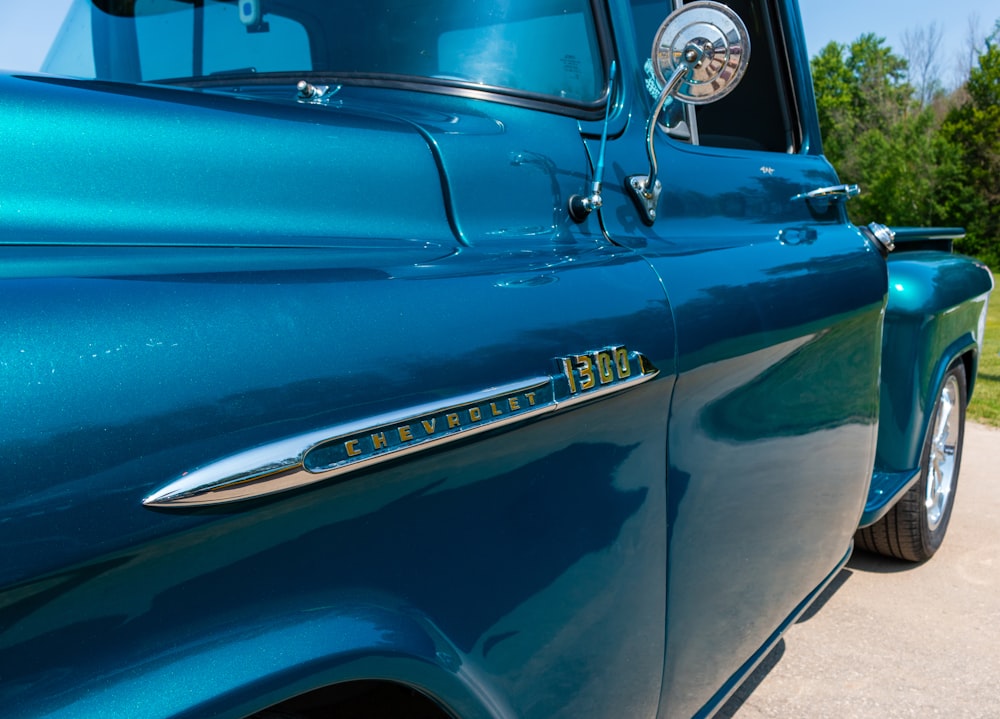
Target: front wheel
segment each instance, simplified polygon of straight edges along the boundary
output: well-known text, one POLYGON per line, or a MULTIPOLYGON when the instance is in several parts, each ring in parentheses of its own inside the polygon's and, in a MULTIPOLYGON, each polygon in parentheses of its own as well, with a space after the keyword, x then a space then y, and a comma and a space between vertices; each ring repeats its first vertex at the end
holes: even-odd
POLYGON ((916 562, 927 560, 937 551, 943 541, 951 515, 959 473, 964 433, 965 414, 967 401, 967 382, 964 366, 960 360, 950 367, 941 386, 925 437, 921 460, 921 474, 919 479, 884 517, 874 524, 856 532, 856 543, 862 548, 888 556, 916 562))

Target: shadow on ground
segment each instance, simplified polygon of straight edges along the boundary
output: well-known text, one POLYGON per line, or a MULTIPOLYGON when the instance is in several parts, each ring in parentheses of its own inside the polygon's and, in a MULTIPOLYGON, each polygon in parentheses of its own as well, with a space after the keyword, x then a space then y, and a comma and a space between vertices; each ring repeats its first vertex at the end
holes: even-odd
POLYGON ((779 662, 785 651, 785 642, 782 638, 765 657, 758 666, 713 717, 713 719, 730 719, 735 716, 744 703, 779 662))
MULTIPOLYGON (((745 702, 779 662, 785 651, 785 641, 781 639, 713 717, 713 719, 731 719, 738 712, 745 702)), ((835 577, 797 621, 797 623, 806 622, 819 612, 822 608, 850 578, 854 572, 846 566, 835 577)))
POLYGON ((847 566, 858 571, 869 573, 890 574, 905 572, 920 566, 920 564, 879 555, 858 549, 854 552, 847 566))
MULTIPOLYGON (((847 565, 843 568, 796 622, 803 623, 808 621, 823 609, 832 597, 845 585, 855 572, 887 574, 907 571, 919 565, 877 555, 861 550, 855 550, 847 565)), ((782 638, 730 698, 713 717, 713 719, 732 719, 746 701, 780 661, 785 651, 785 643, 782 638)))

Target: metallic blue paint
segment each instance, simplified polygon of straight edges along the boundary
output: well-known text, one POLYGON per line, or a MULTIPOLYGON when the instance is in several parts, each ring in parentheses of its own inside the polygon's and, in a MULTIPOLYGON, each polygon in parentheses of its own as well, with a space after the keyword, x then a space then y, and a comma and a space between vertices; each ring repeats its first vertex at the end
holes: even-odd
POLYGON ((461 717, 708 716, 843 565, 871 489, 886 497, 910 474, 928 406, 949 363, 968 358, 973 375, 990 277, 983 266, 941 252, 909 251, 887 261, 850 225, 840 202, 791 202, 793 194, 839 183, 820 147, 805 46, 794 2, 778 2, 802 133, 796 154, 691 146, 657 135, 663 192, 657 224, 644 225, 623 188, 626 176, 647 170, 644 122, 650 108, 629 3, 612 1, 607 9, 622 80, 611 116, 603 208, 578 225, 567 216, 568 197, 587 188, 600 126, 507 97, 345 86, 328 106, 296 103, 291 87, 241 87, 229 93, 28 76, 0 78, 0 365, 3 369, 0 498, 0 705, 10 717, 241 717, 294 695, 337 682, 375 678, 412 685, 461 717), (166 511, 141 507, 141 499, 182 473, 264 443, 549 374, 555 359, 613 344, 641 352, 661 371, 656 379, 608 398, 291 493, 226 507, 166 511))
POLYGON ((965 236, 964 228, 950 227, 945 228, 899 227, 892 227, 896 247, 899 252, 903 252, 920 249, 932 249, 952 253, 954 241, 965 236))
MULTIPOLYGON (((664 185, 658 221, 650 228, 637 220, 634 205, 621 189, 627 175, 645 170, 643 117, 652 101, 648 94, 634 87, 630 125, 608 148, 609 167, 602 218, 608 236, 647 258, 660 277, 670 301, 676 327, 679 376, 671 407, 668 486, 667 648, 661 716, 709 716, 735 686, 731 680, 753 667, 744 663, 777 641, 776 631, 843 560, 848 538, 856 528, 870 480, 877 420, 881 330, 886 293, 886 266, 881 256, 846 220, 842 203, 791 201, 795 194, 839 182, 831 166, 805 138, 802 152, 792 155, 688 145, 657 134, 657 149, 664 185)), ((794 82, 808 80, 801 38, 790 37, 795 48, 794 82)))
MULTIPOLYGON (((842 561, 861 513, 870 480, 877 421, 880 342, 887 270, 880 254, 845 220, 842 203, 791 201, 801 191, 838 183, 826 159, 806 152, 793 155, 686 145, 657 134, 657 147, 664 185, 658 220, 651 228, 638 221, 634 205, 621 189, 627 175, 645 170, 644 124, 634 119, 623 134, 609 143, 602 221, 610 238, 646 257, 663 282, 676 324, 679 377, 672 401, 669 435, 666 659, 661 717, 709 716, 726 697, 717 691, 746 670, 745 663, 778 639, 775 632, 842 561)), ((646 92, 633 92, 632 118, 643 118, 650 99, 646 92)))
POLYGON ((259 102, 186 90, 44 77, 0 77, 2 104, 0 131, 6 139, 0 176, 5 191, 0 213, 6 243, 237 244, 316 245, 331 237, 451 241, 440 174, 428 144, 414 127, 383 112, 259 102), (406 189, 388 213, 385 182, 406 189))
MULTIPOLYGON (((0 290, 6 311, 0 325, 6 367, 0 538, 9 554, 2 568, 1 700, 8 716, 103 713, 123 707, 145 717, 206 712, 225 698, 229 716, 270 703, 283 676, 289 691, 356 676, 314 666, 339 666, 359 654, 388 657, 376 674, 440 691, 402 670, 427 653, 404 633, 367 630, 352 606, 404 615, 450 639, 458 658, 438 663, 465 692, 494 692, 524 717, 579 711, 562 693, 575 686, 581 700, 648 713, 658 700, 663 641, 648 632, 664 615, 665 433, 673 368, 669 313, 657 279, 640 258, 612 247, 552 251, 522 244, 493 251, 421 249, 402 267, 387 261, 397 255, 358 247, 297 249, 6 247, 0 290), (643 349, 661 369, 664 378, 585 407, 293 496, 228 510, 161 513, 140 507, 140 498, 187 469, 269 439, 415 402, 456 395, 550 370, 552 358, 603 344, 610 336, 643 349), (312 621, 332 632, 322 644, 279 652, 282 643, 297 645, 312 621), (571 311, 578 297, 602 297, 584 313, 571 311), (192 679, 153 693, 165 676, 192 679), (359 638, 345 645, 337 638, 345 625, 359 638), (511 667, 538 667, 520 679, 511 667)), ((462 706, 462 696, 441 695, 444 704, 462 706)))
MULTIPOLYGON (((928 250, 907 250, 889 255, 889 292, 883 336, 883 380, 881 384, 879 433, 873 483, 860 525, 868 526, 882 517, 919 476, 921 451, 935 401, 948 368, 958 360, 966 363, 969 397, 973 394, 989 294, 995 286, 991 273, 983 264, 966 257, 928 250)), ((951 228, 936 230, 902 232, 903 242, 939 241, 958 234, 951 228)))

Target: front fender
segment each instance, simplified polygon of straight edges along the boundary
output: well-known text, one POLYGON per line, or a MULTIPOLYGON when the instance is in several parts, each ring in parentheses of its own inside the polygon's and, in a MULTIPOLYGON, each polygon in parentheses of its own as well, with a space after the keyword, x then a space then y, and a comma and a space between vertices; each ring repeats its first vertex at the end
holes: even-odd
POLYGON ((209 636, 187 644, 86 685, 78 685, 51 704, 44 700, 46 716, 79 719, 116 716, 240 718, 302 693, 345 681, 378 679, 409 686, 434 699, 456 715, 481 719, 500 719, 514 716, 505 699, 490 689, 477 672, 429 621, 407 606, 391 599, 366 597, 363 601, 347 597, 333 606, 289 616, 275 615, 229 635, 209 636))
POLYGON ((922 446, 934 400, 948 367, 960 358, 966 365, 970 398, 973 390, 985 323, 988 296, 993 287, 993 277, 985 265, 971 258, 934 251, 910 251, 888 258, 889 290, 883 339, 880 419, 875 467, 871 492, 860 525, 867 526, 878 520, 918 476, 922 446))

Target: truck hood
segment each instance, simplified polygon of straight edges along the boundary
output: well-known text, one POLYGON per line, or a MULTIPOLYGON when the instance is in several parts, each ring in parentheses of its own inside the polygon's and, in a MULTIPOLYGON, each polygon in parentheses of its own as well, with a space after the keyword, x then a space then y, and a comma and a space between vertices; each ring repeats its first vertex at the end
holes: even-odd
POLYGON ((37 76, 0 76, 0 136, 6 138, 0 151, 0 242, 7 244, 245 244, 318 245, 333 238, 426 240, 454 245, 456 240, 444 194, 444 178, 430 146, 417 125, 366 109, 317 107, 250 101, 245 98, 178 89, 37 76))

